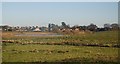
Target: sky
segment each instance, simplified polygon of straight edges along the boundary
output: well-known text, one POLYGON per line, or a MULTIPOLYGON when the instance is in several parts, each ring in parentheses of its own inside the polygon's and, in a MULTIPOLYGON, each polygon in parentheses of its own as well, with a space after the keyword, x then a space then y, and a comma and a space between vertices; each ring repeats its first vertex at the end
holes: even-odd
POLYGON ((0 0, 3 2, 118 2, 120 0, 0 0))
POLYGON ((2 23, 2 3, 0 1, 0 26, 2 23))
POLYGON ((49 22, 50 23, 53 23, 59 25, 61 25, 61 22, 66 22, 64 23, 71 25, 69 26, 78 25, 82 25, 80 26, 86 25, 90 25, 88 24, 93 23, 100 27, 101 27, 106 23, 118 23, 118 3, 116 2, 3 2, 2 5, 2 24, 5 24, 13 26, 43 26, 47 26, 49 22))

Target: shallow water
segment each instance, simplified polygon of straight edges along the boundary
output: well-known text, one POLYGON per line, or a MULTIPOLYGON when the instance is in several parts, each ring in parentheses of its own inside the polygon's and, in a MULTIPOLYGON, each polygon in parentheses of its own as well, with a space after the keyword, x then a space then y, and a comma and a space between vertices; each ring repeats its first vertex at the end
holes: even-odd
POLYGON ((58 34, 15 34, 15 36, 62 36, 64 35, 58 34))

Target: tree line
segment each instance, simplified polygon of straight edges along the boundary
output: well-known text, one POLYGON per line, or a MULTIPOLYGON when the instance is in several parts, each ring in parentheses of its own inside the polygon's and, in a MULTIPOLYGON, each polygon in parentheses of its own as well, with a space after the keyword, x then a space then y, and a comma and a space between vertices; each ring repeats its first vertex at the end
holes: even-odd
POLYGON ((61 22, 62 25, 60 26, 53 24, 48 24, 48 27, 44 27, 34 26, 27 26, 23 27, 15 26, 17 27, 12 27, 8 25, 0 26, 0 30, 3 31, 32 31, 37 28, 38 28, 42 31, 47 31, 51 32, 54 31, 63 30, 67 29, 76 30, 76 29, 86 31, 87 30, 96 32, 101 31, 106 31, 115 30, 119 30, 120 29, 120 25, 116 23, 110 24, 104 24, 104 27, 103 28, 99 27, 96 25, 92 23, 90 25, 86 26, 80 26, 76 25, 71 27, 68 25, 67 26, 65 22, 61 22))

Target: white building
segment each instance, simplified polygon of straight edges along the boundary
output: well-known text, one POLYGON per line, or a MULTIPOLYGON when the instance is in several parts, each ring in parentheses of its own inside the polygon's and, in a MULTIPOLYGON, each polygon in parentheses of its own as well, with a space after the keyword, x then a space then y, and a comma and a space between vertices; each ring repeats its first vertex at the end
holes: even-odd
POLYGON ((32 31, 38 32, 42 31, 38 28, 36 28, 32 31))

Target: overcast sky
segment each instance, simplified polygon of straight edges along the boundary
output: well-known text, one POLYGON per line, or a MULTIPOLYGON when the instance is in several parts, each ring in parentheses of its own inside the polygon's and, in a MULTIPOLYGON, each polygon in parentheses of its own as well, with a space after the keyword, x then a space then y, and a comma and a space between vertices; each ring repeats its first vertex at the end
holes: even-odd
POLYGON ((88 24, 93 23, 97 25, 98 26, 103 26, 103 24, 108 23, 117 23, 118 21, 118 3, 116 2, 70 2, 72 3, 68 2, 37 2, 3 2, 2 5, 2 24, 5 24, 13 26, 37 26, 35 25, 42 26, 46 26, 49 24, 47 23, 52 23, 56 24, 61 25, 62 20, 63 21, 67 24, 72 25, 70 26, 77 25, 90 25, 88 24))

